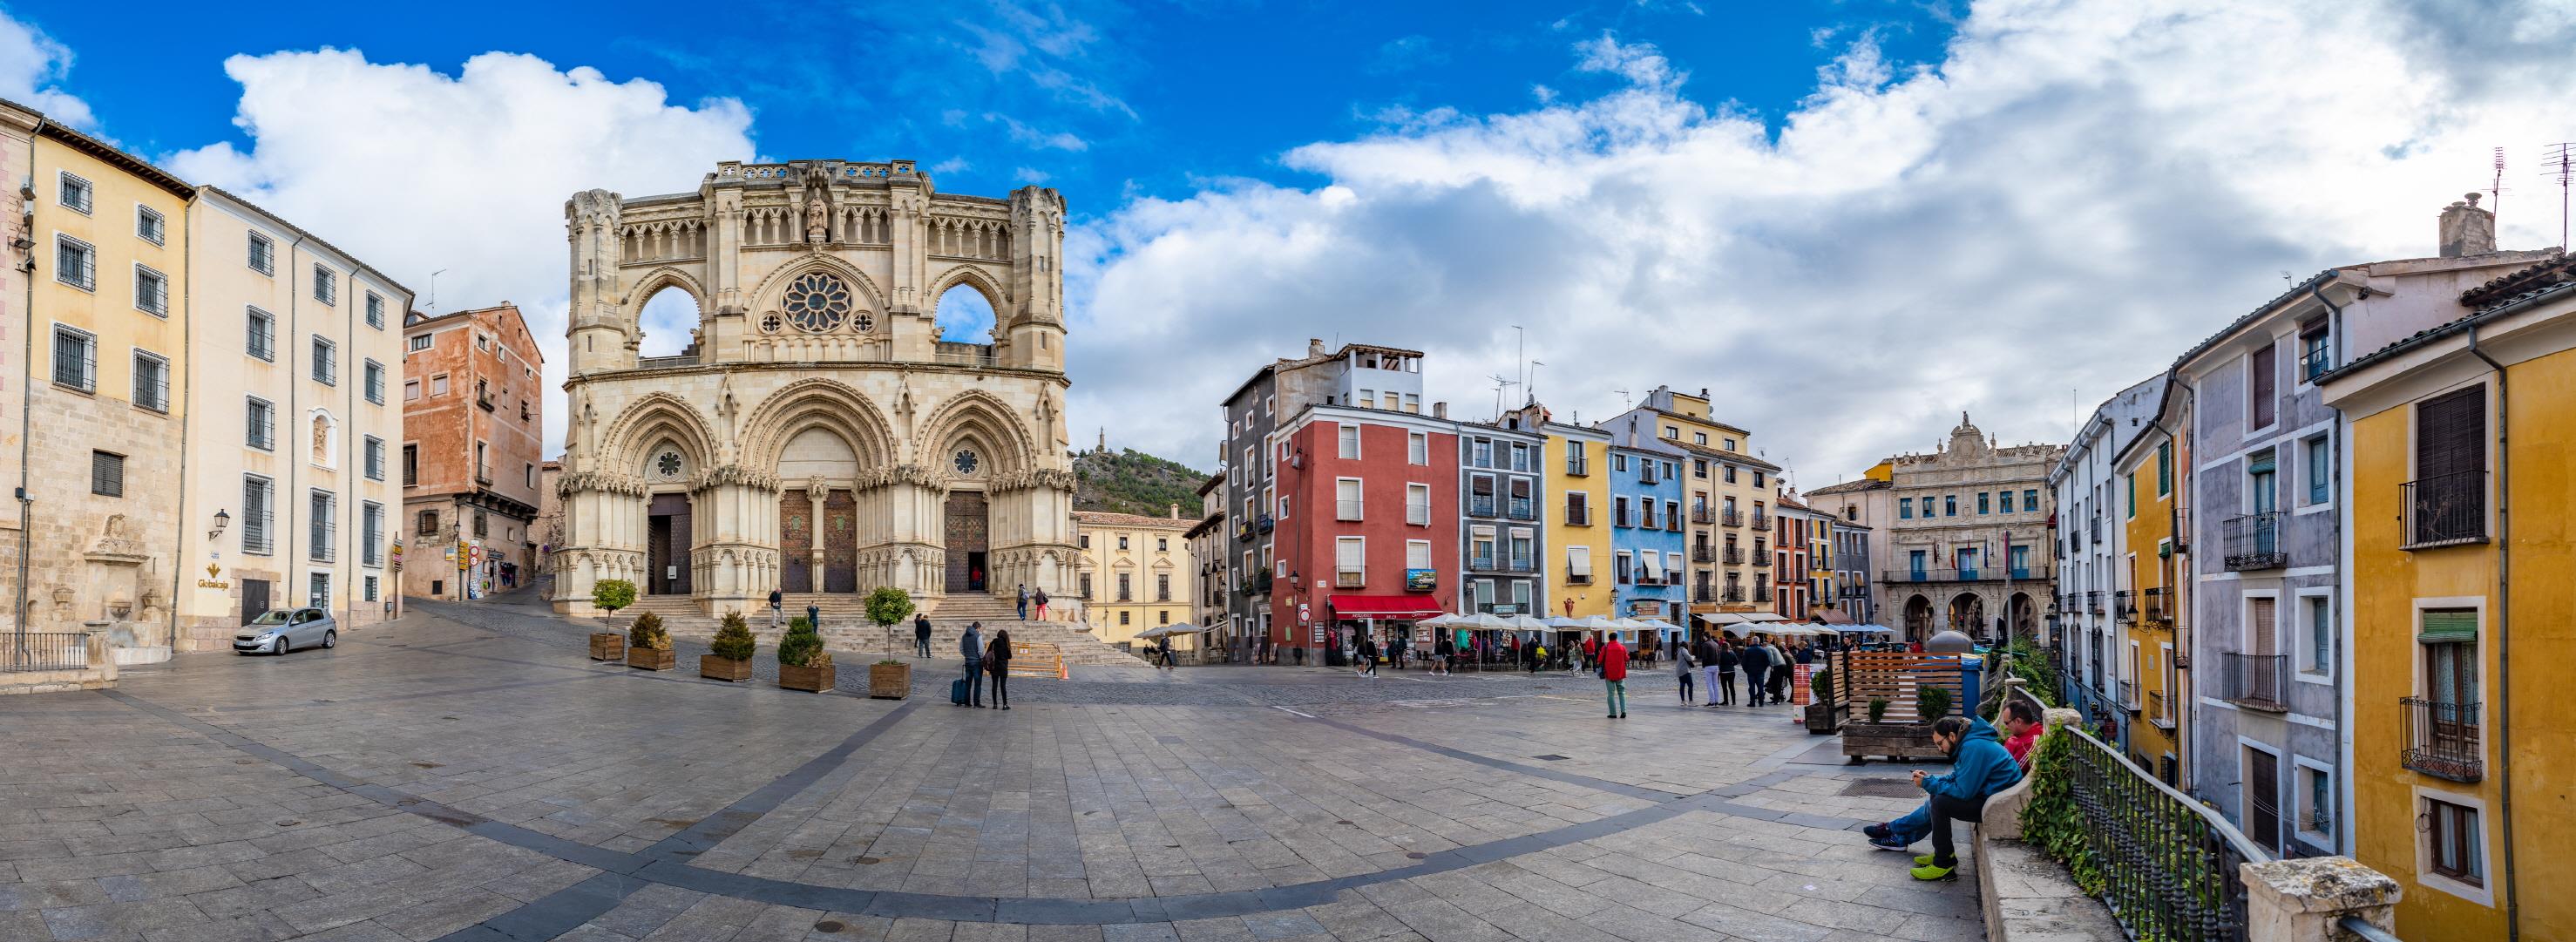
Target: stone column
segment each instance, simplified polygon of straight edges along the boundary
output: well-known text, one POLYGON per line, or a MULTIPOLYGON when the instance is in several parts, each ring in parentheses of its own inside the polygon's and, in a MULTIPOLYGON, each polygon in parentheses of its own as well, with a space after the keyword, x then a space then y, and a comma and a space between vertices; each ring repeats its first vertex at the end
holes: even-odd
POLYGON ((2343 942, 2356 937, 2335 925, 2346 916, 2357 916, 2384 931, 2393 928, 2393 909, 2403 890, 2393 879, 2343 856, 2243 864, 2240 871, 2247 894, 2248 942, 2343 942))

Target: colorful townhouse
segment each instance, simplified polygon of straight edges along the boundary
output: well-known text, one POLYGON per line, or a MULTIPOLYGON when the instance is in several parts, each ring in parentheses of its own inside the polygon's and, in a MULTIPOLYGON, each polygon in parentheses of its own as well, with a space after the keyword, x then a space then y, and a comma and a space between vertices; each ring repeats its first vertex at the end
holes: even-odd
POLYGON ((1613 578, 1617 595, 1616 616, 1640 619, 1660 619, 1677 624, 1686 600, 1683 584, 1684 548, 1680 459, 1666 451, 1641 446, 1642 431, 1625 419, 1613 431, 1614 441, 1608 450, 1612 532, 1613 578))
POLYGON ((2576 721, 2558 698, 2537 695, 2565 682, 2576 635, 2567 614, 2576 603, 2576 414, 2576 261, 2554 257, 2458 295, 2471 313, 2382 345, 2317 377, 2324 403, 2340 412, 2333 454, 2350 473, 2330 486, 2329 497, 2344 508, 2346 561, 2337 584, 2347 633, 2330 668, 2339 678, 2350 746, 2346 761, 2352 855, 2402 884, 2395 932, 2412 942, 2576 938, 2576 898, 2551 892, 2576 880, 2576 858, 2562 844, 2576 818, 2563 794, 2576 775, 2576 721))
POLYGON ((1812 605, 1809 560, 1811 556, 1809 534, 1814 527, 1814 514, 1792 495, 1784 492, 1773 497, 1774 527, 1774 551, 1776 590, 1772 611, 1793 621, 1807 621, 1812 605))
MULTIPOLYGON (((1485 452, 1473 452, 1455 423, 1405 411, 1318 404, 1282 418, 1265 449, 1272 470, 1273 524, 1261 542, 1270 547, 1267 567, 1255 571, 1253 582, 1268 600, 1275 647, 1305 650, 1306 663, 1328 663, 1354 634, 1367 633, 1384 643, 1403 633, 1428 644, 1430 634, 1413 623, 1458 608, 1464 588, 1448 577, 1460 571, 1461 455, 1476 454, 1489 462, 1494 433, 1485 431, 1485 452)), ((1509 443, 1535 451, 1535 435, 1509 443)))
MULTIPOLYGON (((2170 784, 2185 782, 2183 719, 2189 713, 2178 656, 2190 650, 2176 625, 2186 597, 2177 573, 2190 571, 2186 548, 2173 538, 2181 519, 2182 472, 2190 457, 2161 423, 2142 423, 2113 460, 2112 471, 2119 484, 2122 515, 2116 577, 2122 587, 2117 615, 2122 640, 2112 657, 2123 679, 2113 708, 2125 715, 2122 741, 2132 762, 2170 784)), ((2178 408, 2180 404, 2172 385, 2159 378, 2132 389, 2151 388, 2156 403, 2178 408)))
POLYGON ((1465 612, 1544 617, 1548 611, 1545 531, 1539 511, 1546 499, 1543 488, 1546 472, 1542 467, 1546 441, 1537 421, 1525 421, 1523 412, 1504 413, 1494 424, 1460 422, 1454 425, 1459 515, 1448 519, 1464 559, 1460 590, 1465 612))
POLYGON ((1617 589, 1604 575, 1612 559, 1612 523, 1605 517, 1611 505, 1611 478, 1606 465, 1612 435, 1602 428, 1557 422, 1544 406, 1533 402, 1519 411, 1524 428, 1533 424, 1546 436, 1542 463, 1547 472, 1544 491, 1554 506, 1541 512, 1548 542, 1559 549, 1549 592, 1555 603, 1548 613, 1577 618, 1612 615, 1617 589))
MULTIPOLYGON (((1100 642, 1134 650, 1138 632, 1191 621, 1195 563, 1188 535, 1198 519, 1183 516, 1179 505, 1173 505, 1164 517, 1099 511, 1075 511, 1078 586, 1085 621, 1100 642)), ((1202 657, 1207 639, 1190 635, 1176 640, 1175 647, 1202 657)))
MULTIPOLYGON (((1610 429, 1624 428, 1626 420, 1637 419, 1644 444, 1675 457, 1682 466, 1685 509, 1689 516, 1685 531, 1690 570, 1685 591, 1690 614, 1756 611, 1753 584, 1767 584, 1771 561, 1767 556, 1771 483, 1780 468, 1754 454, 1749 431, 1714 419, 1708 389, 1694 396, 1663 386, 1648 392, 1640 404, 1602 424, 1610 429), (1746 550, 1757 541, 1765 548, 1759 553, 1746 550)), ((1757 607, 1769 609, 1766 587, 1757 607)), ((1684 624, 1696 630, 1715 630, 1696 622, 1684 624)))
POLYGON ((2128 670, 2121 616, 2137 588, 2128 580, 2125 490, 2115 465, 2118 454, 2148 431, 2168 383, 2162 374, 2116 393, 2096 408, 2048 472, 2047 486, 2058 511, 2051 523, 2059 592, 2049 640, 2060 668, 2061 695, 2067 705, 2084 713, 2095 729, 2114 729, 2114 739, 2126 740, 2129 717, 2122 685, 2135 692, 2138 675, 2128 670))

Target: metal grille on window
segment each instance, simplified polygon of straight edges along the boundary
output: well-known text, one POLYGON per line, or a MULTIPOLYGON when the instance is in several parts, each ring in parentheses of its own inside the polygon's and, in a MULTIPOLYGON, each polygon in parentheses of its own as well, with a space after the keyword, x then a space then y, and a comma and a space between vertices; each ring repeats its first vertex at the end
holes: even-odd
POLYGON ((90 379, 94 374, 94 341, 86 334, 66 328, 57 328, 55 335, 55 351, 53 371, 53 381, 57 384, 85 390, 90 388, 90 379))
POLYGON ((56 269, 57 279, 85 290, 93 289, 95 284, 95 252, 89 245, 63 236, 58 242, 56 269))
POLYGON ((168 372, 166 362, 157 357, 137 352, 134 360, 133 383, 134 400, 137 405, 155 411, 168 411, 168 372))
POLYGON ((314 492, 309 499, 310 537, 309 560, 326 563, 334 559, 336 524, 334 519, 335 499, 333 495, 322 492, 314 492))
POLYGON ((269 314, 252 308, 247 314, 246 325, 246 353, 263 360, 273 360, 274 320, 269 314))
POLYGON ((102 451, 94 451, 92 463, 92 494, 101 496, 122 497, 124 490, 124 456, 102 451))
POLYGON ((264 554, 270 552, 272 547, 269 533, 271 484, 263 479, 245 478, 242 542, 244 552, 264 554))
POLYGON ((267 402, 249 399, 246 410, 246 441, 252 447, 264 450, 273 449, 273 427, 272 408, 267 402))
POLYGON ((371 566, 380 565, 380 555, 378 545, 381 533, 382 509, 380 505, 370 503, 365 505, 362 520, 362 534, 361 553, 364 564, 371 566))

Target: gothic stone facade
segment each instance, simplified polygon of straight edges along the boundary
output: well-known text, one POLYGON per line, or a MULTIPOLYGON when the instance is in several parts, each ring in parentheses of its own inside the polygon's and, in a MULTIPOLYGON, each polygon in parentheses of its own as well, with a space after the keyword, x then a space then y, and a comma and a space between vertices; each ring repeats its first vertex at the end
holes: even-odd
POLYGON ((1899 511, 1887 526, 1889 555, 1882 560, 1880 611, 1900 616, 1906 636, 1917 639, 1951 628, 1978 638, 1998 638, 2005 623, 2016 637, 2032 636, 2040 629, 2039 614, 2052 593, 2049 521, 2055 508, 2047 474, 2063 455, 2064 446, 2049 444, 1998 446, 1963 416, 1943 448, 1933 453, 1892 457, 1892 491, 1899 511))
POLYGON ((1069 597, 1074 579, 1073 482, 1063 420, 1062 199, 1055 190, 1027 186, 1002 199, 939 193, 912 161, 865 163, 822 160, 772 164, 721 163, 694 192, 631 199, 593 189, 567 202, 572 278, 570 421, 559 487, 565 530, 553 603, 560 613, 587 613, 598 580, 630 579, 643 594, 687 595, 709 614, 759 607, 769 591, 856 593, 891 585, 924 597, 999 593, 1021 583, 1069 597), (641 308, 666 288, 695 298, 701 318, 687 354, 639 359, 641 308), (991 344, 941 342, 936 327, 938 298, 959 285, 983 294, 995 314, 991 344))

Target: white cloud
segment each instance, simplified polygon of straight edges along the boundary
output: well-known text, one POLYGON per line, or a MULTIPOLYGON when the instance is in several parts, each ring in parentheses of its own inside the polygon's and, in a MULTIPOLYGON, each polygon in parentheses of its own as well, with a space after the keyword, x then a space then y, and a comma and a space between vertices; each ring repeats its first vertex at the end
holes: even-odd
MULTIPOLYGON (((567 302, 562 205, 576 191, 598 187, 636 196, 688 188, 720 160, 752 157, 748 110, 731 100, 674 105, 659 85, 641 80, 616 82, 587 67, 563 70, 532 56, 492 53, 475 56, 452 75, 418 65, 369 62, 358 50, 328 50, 231 57, 225 71, 244 87, 236 122, 254 142, 247 154, 222 143, 173 155, 167 165, 188 179, 231 188, 369 262, 428 299, 431 271, 446 270, 437 280, 438 308, 449 311, 510 301, 519 304, 546 356, 548 453, 562 442, 567 302)), ((646 352, 676 352, 695 320, 647 313, 646 352)))
MULTIPOLYGON (((1530 328, 1530 358, 1548 361, 1536 392, 1563 416, 1603 417, 1624 407, 1616 389, 1711 388, 1722 416, 1753 428, 1757 445, 1820 487, 1892 451, 1931 447, 1964 408, 2005 441, 2063 439, 2071 389, 2084 407, 2161 368, 2187 345, 2280 290, 2279 270, 2433 254, 2435 211, 2484 179, 2487 148, 2503 144, 2529 166, 2542 143, 2568 135, 2569 109, 2552 75, 2576 26, 2568 17, 2406 3, 2071 0, 1988 0, 1967 11, 1939 62, 1915 68, 1885 60, 1865 31, 1824 71, 1810 98, 1773 123, 1696 103, 1727 98, 1727 88, 1685 90, 1686 74, 1652 45, 1605 34, 1573 48, 1581 68, 1618 77, 1622 86, 1592 99, 1544 95, 1530 110, 1478 116, 1426 111, 1361 138, 1295 147, 1284 162, 1323 179, 1307 189, 1228 180, 1184 199, 1132 201, 1072 235, 1074 422, 1087 427, 1112 416, 1134 445, 1208 466, 1212 407, 1260 363, 1304 350, 1305 337, 1382 342, 1428 350, 1431 391, 1474 418, 1492 409, 1487 374, 1513 371, 1512 323, 1530 328)), ((2502 235, 2509 248, 2554 244, 2556 218, 2508 197, 2502 235)))
POLYGON ((87 103, 58 87, 73 63, 73 52, 30 23, 22 22, 0 11, 0 98, 16 101, 45 114, 50 119, 84 130, 94 130, 95 119, 87 103))

